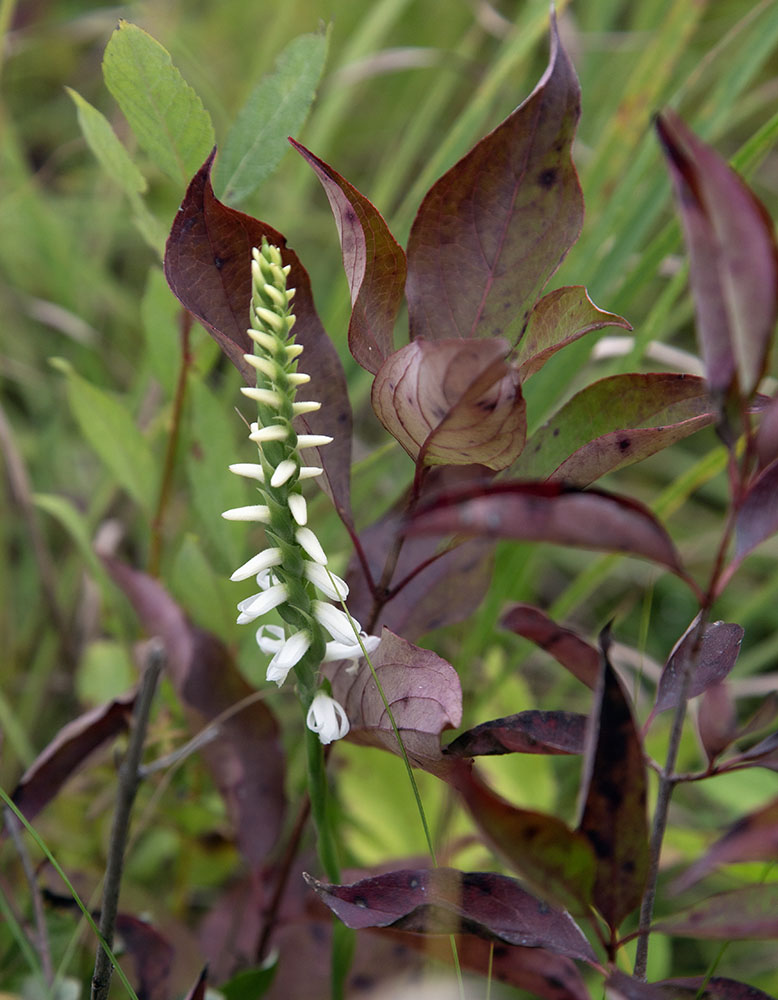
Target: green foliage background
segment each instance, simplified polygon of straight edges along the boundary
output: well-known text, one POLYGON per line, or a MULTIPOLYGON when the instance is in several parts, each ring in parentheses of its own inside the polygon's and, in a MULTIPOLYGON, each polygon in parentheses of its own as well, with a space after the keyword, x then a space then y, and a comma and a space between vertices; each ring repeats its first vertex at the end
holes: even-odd
MULTIPOLYGON (((101 75, 102 53, 120 14, 157 38, 210 113, 220 145, 250 92, 292 39, 330 22, 328 60, 313 112, 297 137, 375 202, 402 243, 428 185, 529 93, 546 65, 548 12, 545 0, 503 1, 498 9, 452 0, 442 18, 437 0, 238 2, 100 4, 39 0, 18 4, 0 2, 4 38, 0 116, 0 424, 6 461, 0 488, 0 726, 4 733, 0 781, 6 789, 66 720, 128 687, 133 620, 90 552, 94 539, 116 529, 137 565, 144 566, 178 368, 178 309, 162 278, 159 259, 132 220, 142 195, 149 242, 168 230, 185 188, 185 178, 160 172, 136 143, 101 75), (69 86, 110 120, 141 174, 107 175, 84 142, 69 86)), ((562 33, 582 81, 583 113, 575 154, 587 207, 584 233, 553 282, 586 285, 598 306, 625 315, 636 331, 627 355, 593 362, 591 336, 559 354, 527 387, 531 428, 577 388, 606 374, 657 367, 645 354, 651 340, 695 351, 684 257, 650 115, 669 104, 743 172, 774 218, 778 214, 777 5, 769 0, 586 0, 558 4, 562 33)), ((465 691, 466 724, 536 706, 577 708, 576 696, 541 659, 494 627, 507 600, 531 600, 593 633, 609 618, 646 672, 663 659, 696 610, 680 584, 632 561, 514 545, 501 548, 490 594, 471 622, 428 640, 459 669, 465 691)), ((244 558, 240 527, 222 523, 218 512, 246 501, 223 466, 245 454, 244 429, 234 413, 239 379, 200 330, 175 483, 164 525, 161 577, 196 622, 234 643, 247 678, 262 683, 253 637, 235 629, 229 570, 244 558)), ((236 205, 283 231, 310 272, 320 314, 345 363, 358 427, 353 507, 362 524, 391 502, 411 468, 399 447, 375 451, 387 440, 369 409, 369 381, 347 354, 348 293, 330 209, 309 167, 291 149, 257 191, 236 205)), ((237 865, 233 849, 208 837, 225 826, 221 803, 197 764, 175 770, 160 792, 145 788, 124 890, 139 907, 164 894, 167 912, 186 919, 193 896, 215 890, 237 865)), ((706 567, 725 503, 724 459, 712 432, 705 432, 605 482, 640 497, 662 516, 693 570, 706 567)), ((367 864, 423 849, 399 761, 346 745, 341 790, 353 862, 367 864)), ((743 694, 763 694, 776 686, 776 542, 750 558, 716 615, 744 625, 747 635, 736 676, 743 694)), ((38 823, 62 864, 93 883, 101 870, 112 789, 112 763, 107 759, 73 781, 38 823)), ((775 775, 755 769, 681 793, 667 851, 689 858, 726 822, 775 795, 775 775)), ((492 778, 519 803, 547 809, 567 809, 577 773, 568 760, 492 761, 492 778)), ((776 991, 769 944, 730 946, 718 970, 776 991)), ((718 947, 676 942, 654 949, 652 975, 681 974, 711 960, 718 947)), ((322 497, 311 514, 338 571, 348 559, 347 540, 322 497)), ((152 736, 159 754, 180 740, 181 712, 166 690, 152 736)), ((21 972, 5 929, 0 928, 0 982, 21 972)), ((422 777, 425 801, 443 823, 442 790, 422 777)), ((299 723, 292 698, 278 700, 291 734, 299 723)), ((693 763, 697 752, 691 735, 682 751, 693 763)), ((661 754, 661 725, 648 748, 661 754)), ((303 780, 293 758, 292 783, 303 780)))

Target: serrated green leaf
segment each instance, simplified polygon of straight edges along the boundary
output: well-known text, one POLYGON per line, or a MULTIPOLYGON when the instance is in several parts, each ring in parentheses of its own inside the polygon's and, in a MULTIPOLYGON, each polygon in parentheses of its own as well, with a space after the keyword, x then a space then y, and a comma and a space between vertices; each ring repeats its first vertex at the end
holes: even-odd
POLYGON ((214 131, 210 117, 197 94, 185 81, 173 63, 167 50, 138 26, 122 20, 114 31, 105 51, 103 62, 103 74, 106 85, 120 106, 140 144, 160 169, 174 180, 185 184, 197 170, 214 144, 214 131))
POLYGON ((76 90, 66 87, 67 92, 76 106, 78 121, 83 135, 89 147, 107 174, 116 181, 125 193, 131 197, 147 190, 146 180, 134 163, 109 122, 104 115, 87 101, 76 90))
POLYGON ((236 203, 251 194, 276 167, 288 148, 287 137, 298 133, 310 111, 326 60, 329 38, 329 27, 326 32, 301 35, 291 41, 277 59, 273 73, 263 78, 252 91, 246 103, 239 113, 218 157, 214 171, 214 185, 221 199, 229 203, 236 203))
POLYGON ((125 404, 92 384, 74 372, 66 363, 59 361, 54 363, 67 377, 67 391, 70 408, 84 437, 124 489, 147 512, 151 512, 156 488, 156 471, 153 456, 145 439, 135 423, 125 404))

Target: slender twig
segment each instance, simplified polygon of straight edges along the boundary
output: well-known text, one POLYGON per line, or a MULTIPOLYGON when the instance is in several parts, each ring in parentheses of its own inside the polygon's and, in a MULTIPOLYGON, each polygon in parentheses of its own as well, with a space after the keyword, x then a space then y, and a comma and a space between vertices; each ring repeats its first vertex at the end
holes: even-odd
POLYGON ((190 349, 190 334, 194 318, 188 311, 182 310, 180 322, 181 359, 173 406, 171 428, 167 443, 156 509, 151 526, 150 537, 149 574, 157 577, 161 558, 163 521, 171 489, 187 385, 188 373, 192 363, 192 357, 190 349))
MULTIPOLYGON (((649 867, 646 888, 642 900, 637 933, 638 937, 634 974, 636 978, 645 980, 648 956, 649 934, 657 888, 661 851, 667 824, 670 800, 676 784, 675 768, 680 746, 689 695, 710 610, 719 591, 719 583, 724 572, 724 563, 734 528, 734 514, 736 507, 734 503, 730 509, 711 573, 708 587, 703 596, 694 643, 690 654, 683 668, 678 700, 672 722, 665 765, 659 776, 659 785, 649 845, 649 867)), ((729 471, 732 496, 737 498, 740 492, 733 457, 730 451, 729 471)))
POLYGON ((10 809, 6 807, 4 811, 4 818, 6 827, 9 831, 20 858, 30 891, 34 918, 36 929, 35 943, 45 982, 50 987, 54 981, 54 975, 42 897, 30 856, 20 832, 20 825, 16 817, 10 809))
MULTIPOLYGON (((129 830, 130 815, 140 781, 139 771, 152 701, 164 661, 164 653, 161 646, 155 645, 150 652, 133 714, 133 725, 125 757, 120 769, 116 807, 110 838, 99 926, 100 937, 111 946, 113 939, 125 851, 129 830)), ((111 960, 101 944, 97 948, 91 991, 91 1000, 107 1000, 113 968, 111 960)))

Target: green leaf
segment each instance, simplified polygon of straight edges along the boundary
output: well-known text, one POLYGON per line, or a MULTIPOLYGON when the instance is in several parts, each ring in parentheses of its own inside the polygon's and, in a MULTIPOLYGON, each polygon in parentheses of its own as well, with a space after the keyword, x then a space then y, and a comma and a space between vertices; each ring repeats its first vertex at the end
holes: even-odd
POLYGON ((140 144, 159 168, 175 181, 186 183, 196 171, 214 144, 214 131, 210 117, 196 93, 184 80, 172 62, 168 51, 137 25, 121 20, 106 48, 103 61, 103 73, 106 85, 120 106, 140 144))
POLYGON ((125 193, 131 197, 147 190, 147 182, 132 160, 106 117, 73 89, 66 87, 67 92, 76 106, 79 125, 89 147, 107 174, 116 181, 125 193))
POLYGON ((102 564, 95 554, 92 544, 90 528, 84 516, 69 499, 59 495, 35 493, 32 498, 37 508, 45 512, 57 520, 75 543, 93 578, 101 583, 104 593, 108 588, 108 579, 102 564))
POLYGON ((274 951, 262 964, 256 967, 242 971, 221 987, 221 991, 227 1000, 256 1000, 266 994, 272 984, 278 965, 278 952, 274 951))
POLYGON ((118 184, 130 200, 133 211, 133 221, 147 244, 162 258, 166 233, 158 219, 152 213, 141 196, 148 188, 147 181, 130 157, 108 120, 76 91, 66 87, 68 93, 75 103, 80 127, 87 143, 105 172, 118 184))
POLYGON ((222 201, 234 203, 246 198, 274 171, 288 148, 287 137, 297 134, 308 116, 326 60, 330 30, 301 35, 290 42, 277 59, 273 73, 263 78, 252 91, 240 112, 222 147, 214 169, 214 183, 222 201))
POLYGON ((179 324, 181 306, 170 290, 161 269, 151 267, 141 302, 141 318, 146 347, 145 358, 151 373, 164 389, 169 399, 173 399, 181 361, 181 338, 179 324))
POLYGON ((241 425, 232 407, 217 399, 202 383, 193 380, 190 384, 191 402, 191 440, 186 459, 186 466, 191 498, 199 529, 221 556, 221 562, 215 566, 216 572, 231 571, 247 559, 251 552, 246 546, 248 524, 225 521, 220 515, 229 508, 257 502, 257 495, 250 483, 230 472, 228 466, 231 462, 256 461, 256 446, 245 438, 243 444, 236 443, 236 431, 241 425))
POLYGON ((143 435, 136 425, 125 404, 90 383, 74 372, 66 362, 56 358, 52 363, 67 376, 68 403, 84 437, 124 489, 147 513, 151 511, 156 491, 156 470, 153 456, 143 435))

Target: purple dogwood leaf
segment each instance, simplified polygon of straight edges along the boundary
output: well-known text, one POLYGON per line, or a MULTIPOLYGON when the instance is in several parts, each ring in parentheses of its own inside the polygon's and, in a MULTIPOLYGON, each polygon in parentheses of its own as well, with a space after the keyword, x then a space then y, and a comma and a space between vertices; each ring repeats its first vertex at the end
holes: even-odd
POLYGON ((454 759, 449 781, 461 795, 474 821, 494 848, 540 897, 575 914, 587 913, 591 903, 596 864, 595 857, 590 841, 580 832, 571 830, 563 821, 551 815, 515 807, 492 791, 467 762, 454 759))
POLYGON ((669 164, 690 257, 692 287, 697 317, 697 332, 708 381, 714 394, 725 395, 736 381, 738 394, 745 400, 752 396, 765 369, 767 354, 778 313, 778 256, 773 225, 760 201, 725 161, 699 138, 670 110, 657 117, 657 129, 669 164))
MULTIPOLYGON (((433 652, 414 645, 385 628, 382 632, 380 645, 371 656, 371 661, 393 715, 411 764, 440 775, 447 774, 448 764, 440 749, 440 732, 461 725, 462 695, 458 675, 449 663, 433 652)), ((351 726, 348 739, 363 745, 377 746, 399 754, 400 750, 384 703, 368 665, 364 661, 355 674, 351 661, 340 661, 324 669, 331 681, 333 694, 345 710, 351 726)))
POLYGON ((548 711, 528 710, 517 714, 485 722, 461 734, 444 749, 446 754, 459 757, 513 753, 540 754, 578 754, 583 752, 587 717, 582 714, 562 711, 548 711))
POLYGON ((591 844, 597 861, 593 895, 595 905, 613 931, 640 904, 647 880, 649 861, 648 823, 646 810, 647 782, 642 743, 629 701, 607 655, 607 644, 603 640, 603 667, 591 719, 583 782, 583 811, 579 828, 591 844))
POLYGON ((748 984, 725 977, 697 976, 662 980, 654 985, 660 988, 667 1000, 775 1000, 774 997, 748 984))
POLYGON ((348 341, 351 354, 363 368, 375 374, 393 350, 393 326, 403 299, 406 274, 405 254, 392 235, 379 211, 341 175, 295 140, 289 141, 311 166, 321 182, 330 204, 337 226, 341 244, 343 261, 351 296, 352 312, 349 324, 348 341))
POLYGON ((690 375, 657 373, 640 374, 628 373, 601 379, 577 393, 544 425, 532 435, 511 472, 523 478, 556 480, 579 487, 585 487, 607 473, 641 460, 713 423, 716 418, 715 408, 704 380, 690 375))
POLYGON ((652 927, 653 931, 686 937, 723 940, 736 939, 769 939, 778 938, 778 884, 771 883, 748 886, 720 893, 699 901, 688 909, 679 911, 663 919, 652 927))
POLYGON ((756 449, 759 462, 759 468, 764 469, 778 459, 778 396, 772 399, 765 407, 755 440, 756 449))
POLYGON ((632 326, 620 316, 601 310, 593 304, 584 286, 567 286, 555 290, 545 295, 536 303, 529 316, 526 329, 511 359, 518 368, 522 382, 538 371, 553 354, 588 333, 607 326, 615 326, 632 331, 632 326))
POLYGON ((297 418, 296 426, 305 433, 330 435, 334 439, 326 448, 307 451, 312 465, 318 463, 325 471, 319 482, 330 496, 343 522, 351 526, 350 479, 352 417, 345 377, 339 357, 323 327, 315 309, 309 276, 294 251, 287 247, 285 236, 265 223, 225 205, 215 197, 210 178, 214 150, 191 182, 168 237, 164 263, 166 280, 182 305, 202 323, 240 372, 247 385, 256 386, 256 373, 242 356, 253 353, 253 343, 247 333, 251 295, 251 248, 260 246, 263 236, 279 247, 284 265, 290 265, 289 287, 294 289, 295 341, 305 347, 300 369, 311 377, 306 396, 321 403, 321 410, 297 418))
POLYGON ((349 927, 359 929, 370 927, 391 927, 420 934, 448 934, 466 933, 526 948, 543 948, 555 953, 587 962, 595 962, 596 958, 586 938, 570 916, 533 897, 515 879, 489 872, 464 872, 449 868, 394 871, 363 879, 351 885, 329 885, 306 876, 307 882, 327 906, 349 927))
POLYGON ((697 728, 701 743, 710 765, 732 744, 738 734, 737 717, 734 699, 729 686, 724 680, 710 686, 701 696, 697 714, 697 728))
POLYGON ((524 603, 514 604, 503 616, 500 625, 533 642, 553 657, 574 676, 592 690, 596 687, 600 672, 600 653, 596 648, 573 631, 557 624, 540 609, 524 603))
POLYGON ((251 700, 231 715, 229 710, 255 693, 239 673, 230 652, 216 636, 192 625, 174 600, 157 580, 112 558, 104 558, 103 562, 114 581, 128 598, 145 630, 159 637, 165 647, 167 672, 179 698, 189 711, 193 730, 200 730, 205 723, 218 719, 217 736, 201 748, 201 753, 212 774, 236 829, 239 848, 251 866, 259 867, 277 843, 283 823, 286 802, 284 790, 284 755, 276 719, 268 707, 259 700, 251 700))
POLYGON ((201 971, 196 981, 186 995, 184 1000, 205 1000, 207 988, 208 972, 208 968, 206 965, 201 971))
POLYGON ((498 338, 490 340, 458 339, 432 341, 417 339, 388 358, 376 375, 372 392, 373 408, 385 427, 419 465, 463 465, 480 464, 496 471, 507 468, 516 459, 524 445, 526 430, 526 410, 516 369, 507 363, 508 346, 506 341, 498 338))
MULTIPOLYGON (((350 589, 349 607, 355 618, 376 633, 384 626, 412 641, 425 633, 465 619, 480 604, 492 580, 494 543, 487 539, 470 539, 443 550, 435 537, 405 538, 386 593, 380 596, 379 606, 365 575, 365 568, 356 555, 352 557, 346 578, 350 589)), ((409 499, 406 492, 389 511, 359 534, 361 549, 373 580, 381 580, 389 557, 395 547, 409 499)), ((492 473, 480 466, 439 466, 427 470, 421 489, 421 499, 447 484, 490 480, 492 473)))
POLYGON ((664 668, 659 681, 655 705, 650 717, 676 706, 681 694, 683 674, 691 657, 695 659, 688 697, 695 697, 711 686, 725 679, 733 668, 739 653, 744 631, 740 625, 720 621, 706 625, 699 647, 696 651, 698 616, 693 621, 676 644, 664 668))
POLYGON ((550 63, 532 95, 434 184, 425 197, 414 222, 408 244, 408 275, 406 291, 412 339, 440 340, 453 338, 504 337, 513 344, 517 343, 539 294, 579 235, 583 213, 582 194, 570 152, 580 112, 580 91, 573 67, 560 43, 555 22, 552 16, 550 63))
POLYGON ((720 865, 745 861, 774 860, 778 845, 778 799, 774 799, 764 807, 741 818, 694 863, 676 881, 673 886, 675 892, 681 892, 693 885, 720 865))
POLYGON ((57 794, 67 780, 89 755, 106 742, 127 729, 137 692, 134 691, 88 711, 65 725, 33 761, 19 780, 12 796, 13 801, 28 820, 32 820, 57 794))
POLYGON ((737 509, 735 524, 735 549, 733 562, 729 568, 730 574, 754 548, 778 531, 778 459, 775 459, 761 471, 755 480, 751 483, 737 509))
POLYGON ((131 956, 135 969, 137 982, 136 989, 138 996, 148 1000, 168 1000, 171 994, 171 976, 175 952, 174 946, 160 931, 147 921, 125 913, 118 913, 116 920, 116 931, 122 946, 122 951, 131 956))
POLYGON ((643 557, 668 567, 688 582, 677 553, 665 529, 646 507, 630 498, 597 490, 578 491, 553 483, 502 482, 449 490, 421 506, 409 521, 407 530, 410 535, 421 534, 477 536, 547 542, 643 557))

